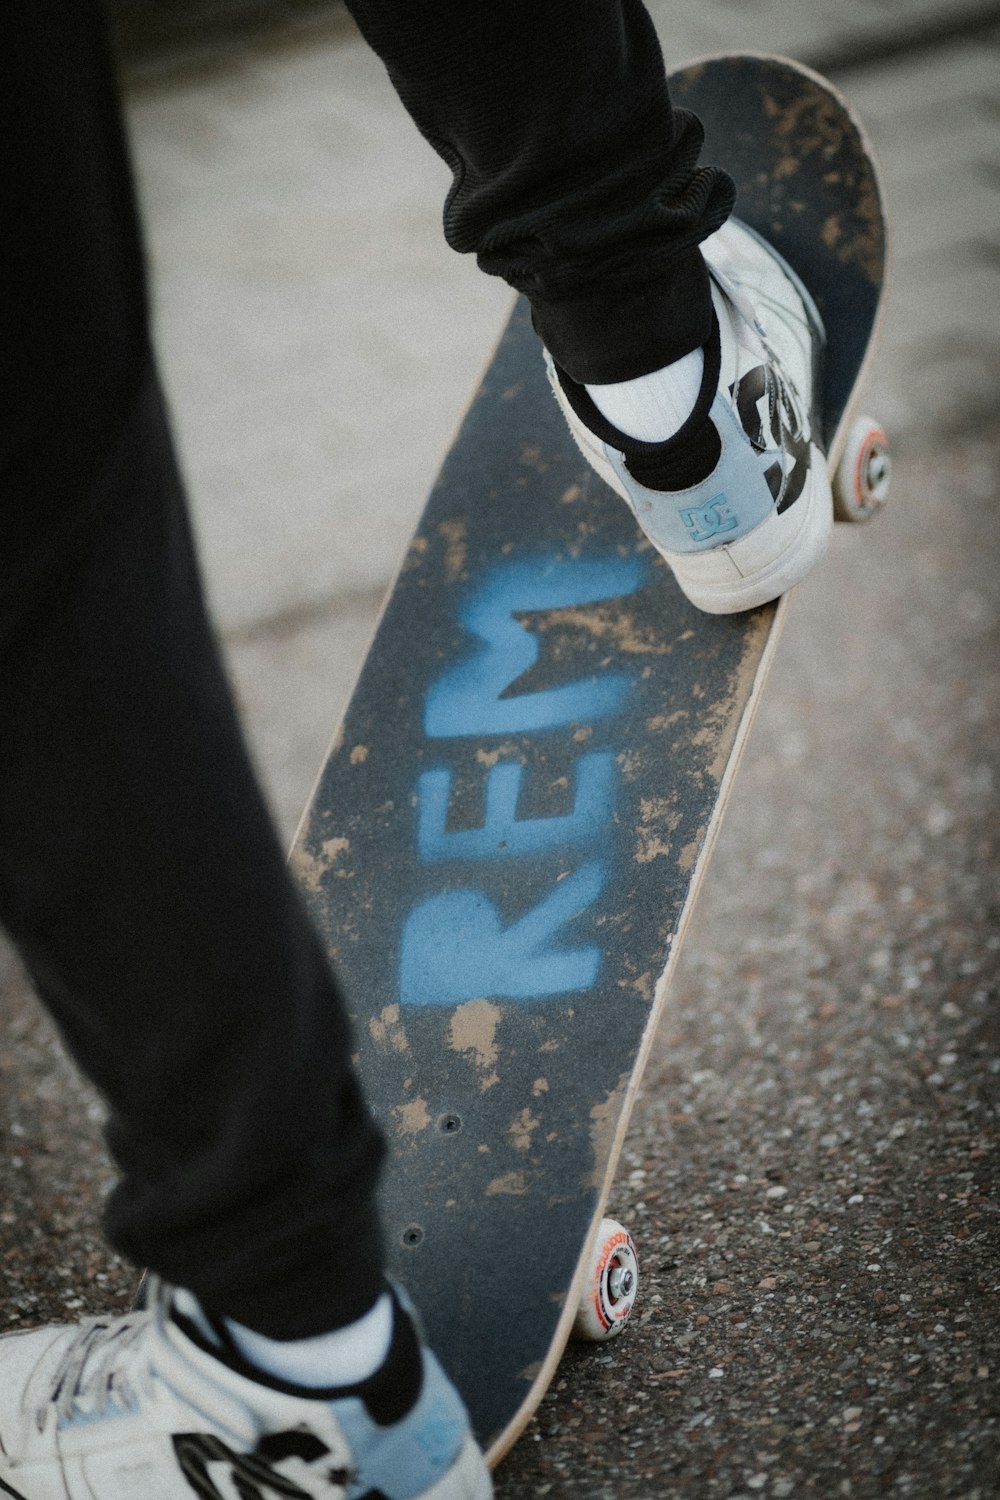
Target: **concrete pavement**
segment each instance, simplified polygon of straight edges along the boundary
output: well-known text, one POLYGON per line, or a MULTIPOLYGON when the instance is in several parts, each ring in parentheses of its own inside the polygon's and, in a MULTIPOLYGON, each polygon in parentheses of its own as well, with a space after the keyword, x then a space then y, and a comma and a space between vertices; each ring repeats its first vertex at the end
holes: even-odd
MULTIPOLYGON (((891 425, 899 457, 892 509, 873 526, 840 533, 826 566, 800 590, 693 927, 622 1165, 614 1203, 637 1231, 646 1279, 637 1327, 613 1350, 569 1354, 536 1422, 498 1474, 499 1496, 629 1500, 903 1496, 918 1500, 986 1500, 999 1495, 997 1271, 998 729, 1000 725, 997 376, 1000 359, 1000 12, 995 5, 932 0, 676 4, 651 6, 672 57, 749 44, 837 64, 837 80, 866 119, 883 161, 897 237, 893 303, 869 404, 891 425)), ((159 337, 213 600, 262 774, 285 833, 293 828, 367 640, 379 599, 510 300, 441 243, 437 218, 448 175, 416 135, 340 8, 320 3, 192 5, 173 13, 139 0, 129 5, 128 102, 157 279, 159 337)), ((0 1323, 71 1317, 127 1298, 133 1277, 101 1245, 96 1216, 110 1173, 98 1144, 100 1106, 69 1066, 9 956, 0 960, 0 1323)))

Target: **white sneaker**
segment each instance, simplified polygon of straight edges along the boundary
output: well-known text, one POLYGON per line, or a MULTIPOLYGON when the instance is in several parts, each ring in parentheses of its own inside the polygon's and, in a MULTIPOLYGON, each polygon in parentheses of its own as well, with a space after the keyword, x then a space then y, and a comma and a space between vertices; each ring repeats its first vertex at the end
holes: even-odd
POLYGON ((244 1364, 206 1317, 191 1319, 172 1309, 170 1290, 151 1277, 145 1310, 114 1319, 94 1319, 77 1326, 11 1334, 0 1339, 0 1494, 20 1500, 320 1500, 490 1500, 492 1486, 459 1397, 431 1353, 421 1347, 413 1322, 397 1300, 393 1341, 385 1366, 367 1381, 335 1391, 305 1392, 261 1376, 244 1364))
POLYGON ((549 378, 579 448, 598 474, 628 503, 643 530, 670 565, 684 594, 703 611, 721 614, 750 609, 776 598, 800 580, 822 555, 832 528, 832 497, 824 456, 819 446, 816 400, 824 340, 822 323, 812 298, 786 262, 753 231, 732 219, 701 246, 710 271, 716 330, 705 352, 705 378, 694 414, 675 437, 660 445, 626 439, 601 416, 586 390, 569 379, 546 354, 549 378))

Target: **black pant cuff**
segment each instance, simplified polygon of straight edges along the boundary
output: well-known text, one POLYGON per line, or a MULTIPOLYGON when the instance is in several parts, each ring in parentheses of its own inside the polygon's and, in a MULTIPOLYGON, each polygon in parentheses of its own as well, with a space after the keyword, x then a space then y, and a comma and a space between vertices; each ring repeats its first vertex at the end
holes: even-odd
POLYGON ((314 1337, 352 1323, 365 1314, 385 1290, 383 1237, 376 1209, 373 1204, 366 1209, 349 1211, 340 1226, 330 1226, 322 1233, 314 1231, 294 1259, 285 1259, 278 1270, 254 1281, 248 1269, 222 1287, 212 1275, 194 1274, 183 1282, 212 1317, 231 1319, 268 1338, 284 1341, 314 1337))
POLYGON ((712 308, 708 267, 697 247, 670 265, 661 280, 637 286, 604 287, 579 298, 532 304, 533 325, 557 365, 579 384, 608 384, 634 379, 668 365, 707 343, 712 332, 712 308))

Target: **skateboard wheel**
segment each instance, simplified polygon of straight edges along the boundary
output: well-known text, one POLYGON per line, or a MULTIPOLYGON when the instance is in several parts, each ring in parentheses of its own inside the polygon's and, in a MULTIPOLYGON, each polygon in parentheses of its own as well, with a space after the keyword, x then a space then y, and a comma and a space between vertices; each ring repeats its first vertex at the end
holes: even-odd
POLYGON ((887 498, 891 469, 891 460, 887 436, 879 424, 869 417, 860 417, 852 424, 833 482, 834 515, 837 520, 851 522, 866 521, 874 515, 887 498))
POLYGON ((620 1223, 609 1217, 601 1221, 591 1257, 590 1273, 577 1313, 573 1328, 573 1337, 584 1341, 603 1341, 614 1337, 622 1331, 630 1315, 638 1289, 638 1261, 632 1238, 620 1223))

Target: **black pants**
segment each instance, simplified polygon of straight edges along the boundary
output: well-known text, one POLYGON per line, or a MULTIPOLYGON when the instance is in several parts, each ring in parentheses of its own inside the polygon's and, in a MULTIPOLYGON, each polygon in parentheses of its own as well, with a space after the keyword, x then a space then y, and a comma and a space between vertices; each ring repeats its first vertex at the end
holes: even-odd
MULTIPOLYGON (((111 1148, 123 1174, 106 1213, 109 1238, 124 1254, 197 1291, 209 1307, 278 1337, 303 1336, 354 1318, 377 1293, 382 1257, 373 1193, 383 1147, 349 1066, 349 1037, 334 978, 305 919, 251 772, 205 609, 150 345, 142 255, 114 81, 97 0, 12 0, 0 10, 0 100, 5 182, 0 264, 0 915, 80 1065, 109 1101, 111 1148), (337 1255, 349 1228, 352 1274, 343 1278, 337 1255)), ((696 347, 708 335, 708 292, 697 244, 726 217, 732 191, 724 176, 695 168, 700 132, 691 118, 672 115, 651 23, 635 0, 355 0, 352 8, 422 131, 455 170, 445 216, 449 241, 530 295, 539 332, 577 380, 627 379, 696 347)))

